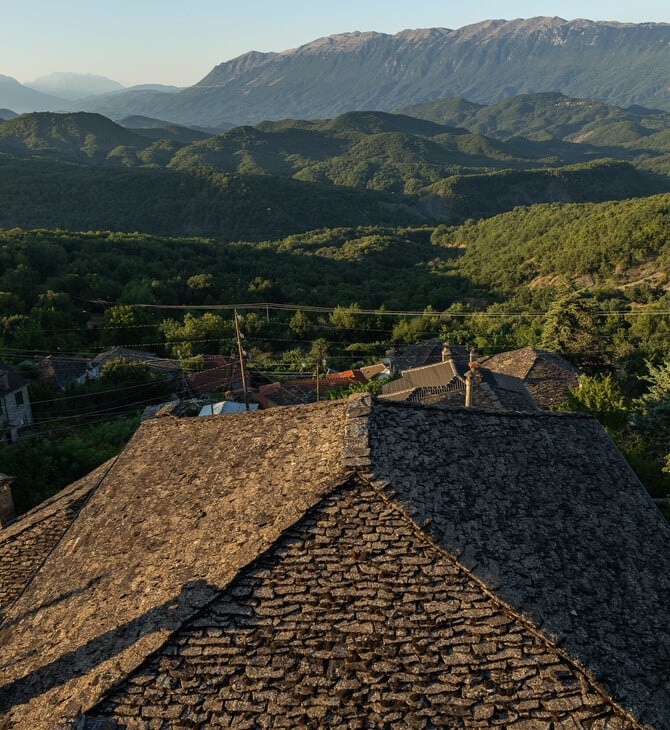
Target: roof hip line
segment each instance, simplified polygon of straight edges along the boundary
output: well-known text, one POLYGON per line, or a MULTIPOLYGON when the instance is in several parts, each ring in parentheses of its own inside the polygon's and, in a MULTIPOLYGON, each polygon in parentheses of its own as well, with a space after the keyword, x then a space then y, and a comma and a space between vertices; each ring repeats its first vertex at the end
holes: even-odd
MULTIPOLYGON (((443 548, 432 539, 428 532, 418 525, 404 507, 389 498, 383 489, 390 484, 384 480, 375 480, 374 476, 358 473, 356 476, 379 496, 386 506, 400 515, 417 539, 425 543, 434 550, 444 559, 453 563, 475 583, 488 598, 524 625, 527 630, 547 645, 578 673, 582 674, 604 701, 611 703, 620 714, 632 723, 633 727, 639 730, 643 730, 644 726, 639 722, 617 702, 613 698, 597 681, 591 672, 544 634, 528 619, 489 589, 487 585, 458 560, 458 556, 453 555, 443 548)), ((425 522, 424 527, 429 523, 425 522)))

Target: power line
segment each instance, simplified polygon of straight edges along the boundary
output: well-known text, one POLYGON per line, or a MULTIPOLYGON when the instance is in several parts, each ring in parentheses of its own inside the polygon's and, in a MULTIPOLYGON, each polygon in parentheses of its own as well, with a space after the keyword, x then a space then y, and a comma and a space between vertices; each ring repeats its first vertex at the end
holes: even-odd
MULTIPOLYGON (((272 303, 213 304, 205 305, 169 305, 142 303, 126 305, 142 309, 218 311, 251 310, 263 309, 264 310, 320 313, 331 314, 335 312, 340 312, 352 315, 406 317, 417 317, 441 319, 478 317, 485 318, 526 317, 545 317, 550 311, 507 311, 501 312, 479 311, 456 312, 445 310, 441 311, 424 311, 376 309, 365 309, 342 305, 331 307, 272 303)), ((591 314, 598 316, 670 316, 670 309, 650 310, 641 308, 622 310, 594 310, 591 314)), ((111 305, 111 301, 105 303, 111 305)))

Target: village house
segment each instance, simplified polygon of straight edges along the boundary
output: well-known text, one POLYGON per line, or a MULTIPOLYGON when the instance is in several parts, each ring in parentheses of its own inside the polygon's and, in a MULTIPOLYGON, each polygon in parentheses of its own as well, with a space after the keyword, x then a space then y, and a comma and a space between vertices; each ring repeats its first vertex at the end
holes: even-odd
POLYGON ((204 395, 215 392, 236 391, 242 391, 242 374, 239 360, 234 358, 220 355, 203 355, 202 360, 202 368, 190 372, 187 377, 188 383, 192 391, 197 394, 204 395))
POLYGON ((33 423, 31 407, 26 380, 20 374, 4 363, 0 362, 0 437, 15 442, 19 436, 21 429, 33 423))
MULTIPOLYGON (((520 411, 547 410, 566 401, 569 388, 577 387, 579 373, 568 361, 556 354, 528 347, 492 356, 475 359, 461 346, 443 343, 440 362, 403 369, 401 377, 384 385, 381 390, 382 398, 449 407, 465 406, 500 411, 520 411)), ((438 340, 432 340, 422 344, 419 354, 429 352, 429 359, 434 359, 438 340)), ((400 363, 407 364, 417 358, 400 351, 396 356, 396 370, 400 363)))
POLYGON ((178 361, 168 358, 162 358, 153 353, 120 347, 115 347, 110 350, 102 352, 95 356, 92 361, 92 365, 100 372, 104 365, 114 360, 121 359, 129 360, 135 363, 146 366, 150 373, 155 377, 163 376, 170 380, 181 377, 182 371, 181 366, 178 361))
POLYGON ((99 368, 94 366, 90 358, 78 357, 67 357, 50 355, 38 361, 35 367, 38 381, 42 382, 63 391, 74 385, 81 385, 99 376, 99 368))
POLYGON ((546 410, 565 402, 569 388, 576 388, 578 384, 579 371, 563 357, 555 353, 529 347, 525 347, 479 359, 481 366, 491 371, 520 379, 539 408, 546 410))
POLYGON ((306 404, 313 403, 326 397, 328 393, 353 385, 360 385, 366 383, 368 379, 360 369, 354 369, 340 372, 329 372, 322 378, 301 378, 280 382, 268 383, 257 388, 253 394, 252 399, 263 408, 306 404))
POLYGON ((356 396, 349 399, 228 416, 146 420, 118 457, 0 531, 0 712, 2 728, 334 727, 441 727, 533 729, 584 727, 601 730, 670 727, 670 528, 596 420, 583 414, 489 412, 470 409, 449 410, 356 396))

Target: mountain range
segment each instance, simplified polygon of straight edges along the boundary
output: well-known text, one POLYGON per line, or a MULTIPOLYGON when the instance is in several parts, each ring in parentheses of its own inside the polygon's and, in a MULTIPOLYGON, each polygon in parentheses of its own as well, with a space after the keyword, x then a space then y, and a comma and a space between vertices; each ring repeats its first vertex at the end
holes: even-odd
POLYGON ((622 107, 634 105, 670 110, 670 23, 637 24, 540 17, 526 20, 489 20, 455 30, 445 29, 407 30, 395 35, 356 32, 325 37, 297 48, 277 53, 251 52, 216 66, 197 84, 184 90, 137 88, 71 102, 53 98, 12 103, 18 90, 9 86, 7 77, 0 77, 0 106, 16 111, 34 110, 81 110, 101 113, 115 120, 134 115, 153 117, 183 125, 222 129, 237 125, 289 118, 314 119, 331 118, 350 110, 391 110, 455 96, 476 104, 490 104, 513 95, 552 91, 622 107))

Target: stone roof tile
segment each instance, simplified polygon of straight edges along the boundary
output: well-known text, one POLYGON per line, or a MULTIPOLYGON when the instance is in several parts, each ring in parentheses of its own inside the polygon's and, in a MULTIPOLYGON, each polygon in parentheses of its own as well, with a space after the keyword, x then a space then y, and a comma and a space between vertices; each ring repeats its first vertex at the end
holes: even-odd
POLYGON ((376 477, 443 548, 459 556, 460 561, 515 608, 541 626, 596 675, 615 696, 625 699, 629 706, 662 728, 670 723, 670 637, 665 629, 670 622, 670 528, 595 419, 579 414, 504 414, 420 408, 380 400, 373 410, 369 429, 370 457, 376 477))
POLYGON ((452 558, 431 543, 417 527, 374 488, 353 480, 325 498, 240 575, 88 714, 92 717, 109 718, 138 727, 181 719, 204 725, 274 727, 288 720, 293 727, 391 727, 395 721, 406 727, 444 726, 481 727, 482 721, 490 724, 561 722, 577 715, 583 723, 599 719, 620 721, 622 727, 635 728, 635 723, 580 669, 527 623, 494 597, 452 558), (364 573, 358 569, 363 561, 371 568, 364 573))
POLYGON ((309 508, 345 478, 341 461, 341 435, 344 430, 345 402, 335 402, 293 409, 246 413, 233 417, 206 417, 195 419, 159 419, 143 423, 57 547, 49 555, 27 589, 9 609, 0 628, 0 672, 6 683, 0 694, 0 710, 14 706, 8 722, 27 727, 51 727, 54 715, 92 704, 121 675, 132 670, 190 615, 211 599, 215 587, 223 587, 309 508))
POLYGON ((10 525, 0 531, 0 619, 7 608, 21 593, 35 572, 61 538, 76 516, 91 492, 95 488, 111 465, 112 459, 79 481, 62 490, 58 494, 22 516, 10 525))
POLYGON ((416 727, 452 722, 473 727, 639 727, 613 700, 639 719, 660 728, 669 726, 667 626, 670 621, 670 530, 595 420, 575 414, 502 414, 459 410, 449 411, 376 401, 368 397, 232 416, 179 420, 167 418, 144 423, 19 598, 9 608, 0 631, 0 705, 6 727, 50 728, 62 717, 74 719, 81 711, 121 719, 133 727, 173 727, 221 722, 239 726, 360 726, 359 710, 369 725, 416 727))

